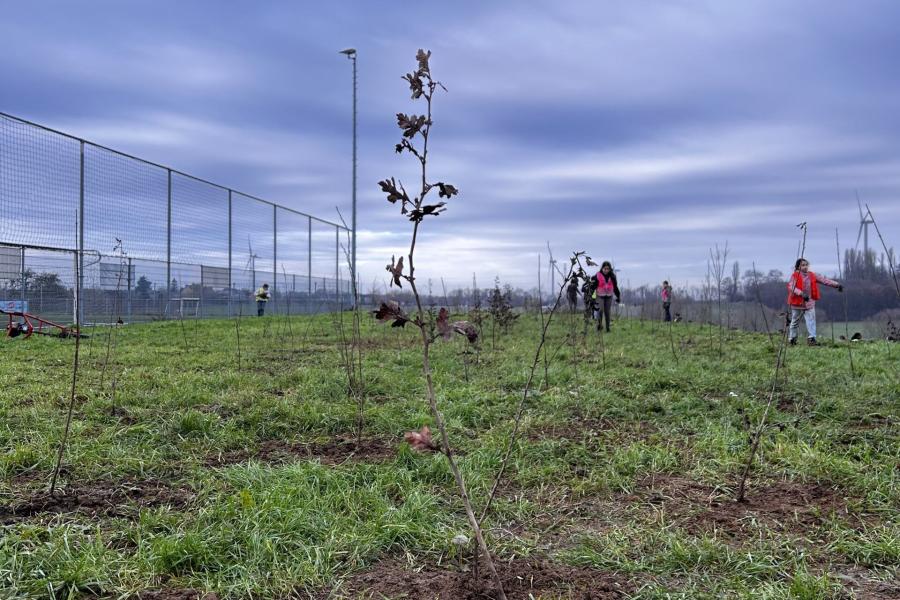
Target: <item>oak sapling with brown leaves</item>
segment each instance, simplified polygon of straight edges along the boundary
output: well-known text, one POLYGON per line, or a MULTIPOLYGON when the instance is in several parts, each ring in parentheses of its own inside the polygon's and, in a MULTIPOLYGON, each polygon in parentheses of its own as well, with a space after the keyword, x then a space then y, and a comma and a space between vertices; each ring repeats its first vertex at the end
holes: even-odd
POLYGON ((495 585, 497 596, 502 600, 507 599, 471 503, 465 482, 455 460, 447 433, 444 416, 438 407, 430 360, 430 347, 439 338, 450 338, 455 334, 464 335, 471 343, 477 339, 478 332, 475 326, 465 321, 450 321, 447 309, 442 307, 437 313, 425 310, 415 277, 415 251, 419 230, 426 218, 438 216, 446 210, 446 201, 458 194, 457 187, 445 182, 429 182, 427 176, 428 144, 432 126, 432 102, 437 89, 447 90, 442 84, 433 78, 429 63, 432 52, 419 49, 416 55, 417 68, 402 77, 409 85, 412 99, 425 102, 426 113, 422 115, 397 113, 397 124, 402 132, 401 141, 394 146, 397 153, 408 153, 419 162, 420 177, 415 190, 410 193, 400 181, 392 177, 380 181, 379 185, 390 203, 400 205, 400 214, 413 224, 410 244, 405 265, 403 256, 391 258, 391 262, 386 268, 391 275, 391 286, 403 287, 404 282, 408 283, 415 300, 415 309, 412 315, 406 313, 397 301, 382 302, 374 314, 379 321, 392 323, 392 327, 404 327, 410 323, 419 330, 422 353, 422 366, 426 396, 434 423, 440 435, 439 442, 432 441, 429 428, 407 434, 407 439, 413 448, 418 450, 439 449, 445 455, 454 478, 469 522, 495 585))

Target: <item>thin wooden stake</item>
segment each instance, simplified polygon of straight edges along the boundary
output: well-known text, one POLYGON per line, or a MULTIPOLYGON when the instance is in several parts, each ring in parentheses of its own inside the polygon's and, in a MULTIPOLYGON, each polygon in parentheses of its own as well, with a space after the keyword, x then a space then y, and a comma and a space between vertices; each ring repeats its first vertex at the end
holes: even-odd
MULTIPOLYGON (((843 294, 843 301, 845 321, 845 340, 847 348, 851 375, 855 375, 855 371, 852 353, 852 346, 849 333, 848 312, 848 299, 846 294, 843 294)), ((839 273, 839 279, 843 280, 840 249, 838 231, 835 227, 835 236, 839 273)), ((832 323, 832 336, 834 327, 832 323)))
MULTIPOLYGON (((52 497, 55 494, 56 486, 70 430, 76 396, 77 378, 79 364, 80 342, 81 337, 80 326, 80 311, 76 311, 75 336, 75 346, 69 402, 66 421, 63 437, 60 443, 56 462, 51 481, 49 493, 52 497)), ((79 273, 78 261, 76 261, 75 274, 75 280, 78 281, 79 273)))

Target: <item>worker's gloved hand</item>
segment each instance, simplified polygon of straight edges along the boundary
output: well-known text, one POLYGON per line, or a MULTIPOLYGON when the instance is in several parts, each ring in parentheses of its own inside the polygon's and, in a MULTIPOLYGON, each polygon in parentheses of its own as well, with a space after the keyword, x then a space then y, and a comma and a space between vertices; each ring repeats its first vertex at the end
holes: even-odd
POLYGON ((622 301, 618 298, 616 298, 615 301, 616 304, 620 304, 621 302, 622 301))
POLYGON ((808 301, 810 300, 810 296, 809 295, 804 293, 802 296, 802 298, 804 301, 808 301))
POLYGON ((844 288, 845 287, 841 284, 839 284, 837 288, 837 289, 839 292, 843 292, 844 288))

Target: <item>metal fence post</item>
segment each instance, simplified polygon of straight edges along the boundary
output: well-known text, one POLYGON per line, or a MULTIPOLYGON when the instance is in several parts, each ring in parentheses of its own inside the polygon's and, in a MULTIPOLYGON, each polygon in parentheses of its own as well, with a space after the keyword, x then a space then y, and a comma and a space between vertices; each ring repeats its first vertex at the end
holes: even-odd
POLYGON ((80 271, 79 264, 79 255, 77 249, 73 254, 73 272, 75 276, 75 280, 73 284, 74 295, 73 302, 73 323, 78 324, 79 322, 79 311, 81 299, 79 288, 80 271))
POLYGON ((127 300, 127 317, 130 323, 132 319, 132 304, 133 282, 133 269, 132 258, 128 257, 127 276, 127 293, 128 291, 127 300))
POLYGON ((84 140, 80 140, 80 163, 79 202, 78 233, 77 252, 76 259, 79 265, 76 284, 77 310, 76 323, 85 323, 84 298, 84 233, 85 211, 84 201, 85 201, 84 169, 85 165, 84 140))
POLYGON ((307 276, 308 280, 307 307, 307 312, 311 312, 312 288, 312 218, 308 216, 308 269, 307 276))
POLYGON ((339 247, 340 249, 339 240, 339 230, 338 226, 335 226, 335 293, 336 291, 335 301, 338 302, 340 298, 339 262, 339 247))
POLYGON ((273 314, 276 314, 278 309, 277 296, 277 214, 277 206, 273 205, 273 271, 272 290, 273 314))
POLYGON ((27 312, 25 308, 26 298, 27 293, 26 290, 27 286, 26 269, 25 257, 26 249, 24 245, 21 248, 20 270, 21 280, 21 290, 22 312, 27 312))
POLYGON ((230 188, 228 191, 228 289, 228 315, 229 317, 233 316, 232 302, 233 290, 234 286, 232 268, 232 238, 233 234, 232 215, 232 191, 230 188))
POLYGON ((199 317, 202 318, 203 316, 204 294, 205 282, 204 271, 204 267, 201 263, 200 268, 200 290, 198 306, 197 312, 199 313, 199 317))
POLYGON ((171 264, 172 232, 172 173, 171 169, 167 169, 168 180, 167 189, 167 241, 166 280, 167 298, 166 313, 171 306, 172 282, 171 264))

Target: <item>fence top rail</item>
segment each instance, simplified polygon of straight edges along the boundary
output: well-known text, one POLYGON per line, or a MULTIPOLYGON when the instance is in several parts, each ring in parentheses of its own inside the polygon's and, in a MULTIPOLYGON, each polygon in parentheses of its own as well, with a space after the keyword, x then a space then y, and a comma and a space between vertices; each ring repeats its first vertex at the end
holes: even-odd
POLYGON ((192 179, 196 181, 258 201, 278 209, 286 211, 318 221, 324 224, 349 231, 350 229, 341 224, 326 220, 304 212, 281 205, 202 178, 137 156, 126 153, 56 129, 7 113, 0 111, 0 117, 52 133, 133 160, 185 177, 192 179))
MULTIPOLYGON (((53 252, 72 253, 78 252, 76 248, 69 248, 46 246, 8 242, 0 242, 0 247, 7 248, 13 248, 23 250, 29 250, 53 252)), ((94 252, 92 251, 84 251, 87 252, 94 252)))

